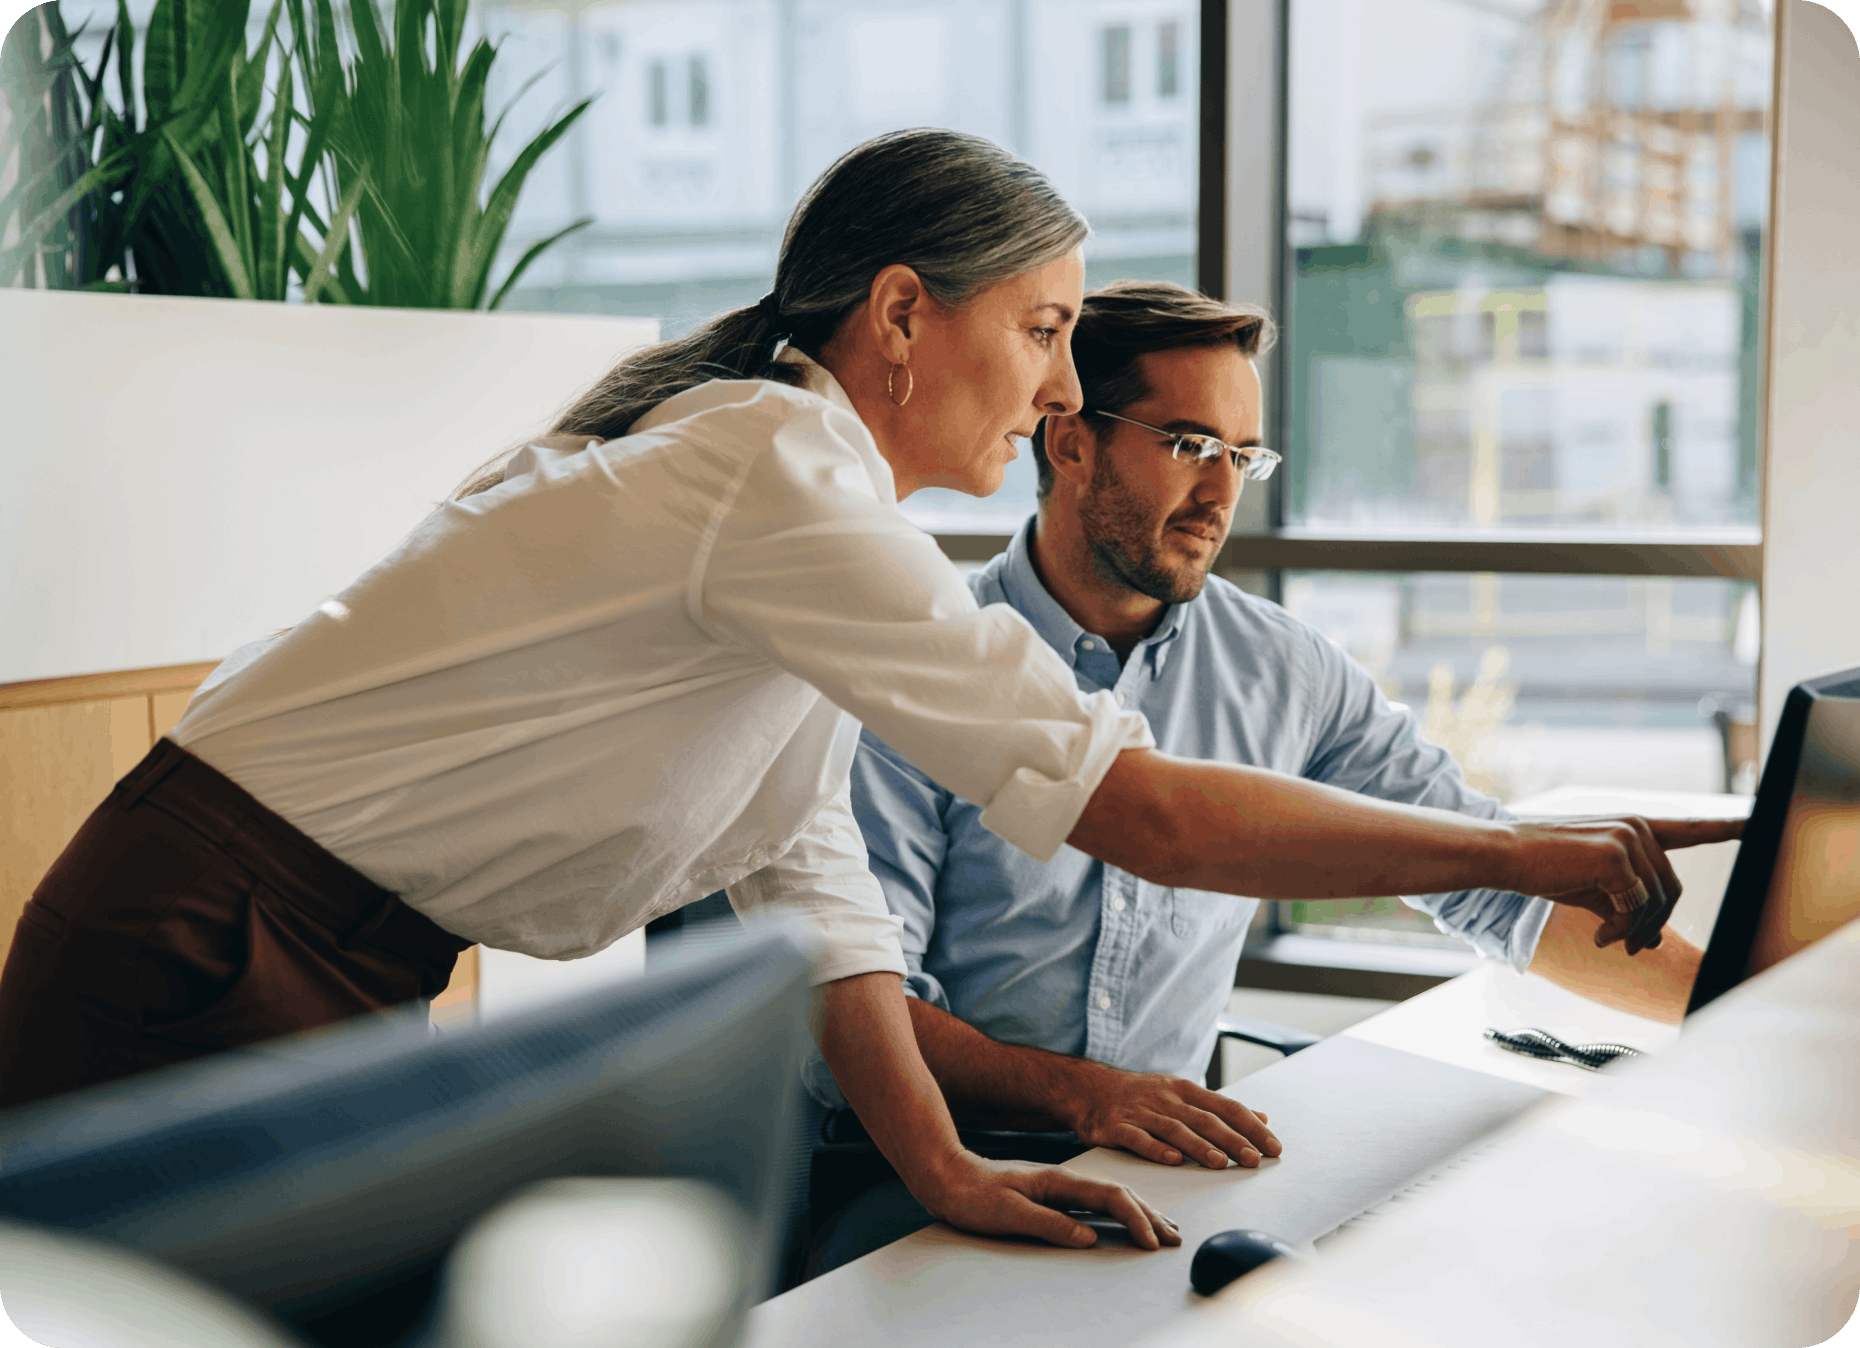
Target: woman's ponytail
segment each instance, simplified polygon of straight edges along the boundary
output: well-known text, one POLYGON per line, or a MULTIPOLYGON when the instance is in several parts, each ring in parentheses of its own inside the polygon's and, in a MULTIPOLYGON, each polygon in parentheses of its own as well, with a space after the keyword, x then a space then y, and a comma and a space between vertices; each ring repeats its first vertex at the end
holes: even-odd
MULTIPOLYGON (((784 341, 816 355, 847 315, 866 300, 873 277, 888 264, 910 265, 938 303, 957 307, 988 286, 1046 265, 1077 247, 1089 229, 1038 170, 980 136, 935 129, 896 132, 873 139, 847 153, 813 184, 789 221, 778 260, 775 289, 755 305, 727 312, 692 332, 641 350, 621 362, 565 412, 551 431, 603 440, 623 437, 640 417, 666 399, 712 379, 773 379, 798 385, 800 370, 775 358, 784 341)), ((456 500, 499 485, 514 448, 483 466, 453 495, 456 500)))

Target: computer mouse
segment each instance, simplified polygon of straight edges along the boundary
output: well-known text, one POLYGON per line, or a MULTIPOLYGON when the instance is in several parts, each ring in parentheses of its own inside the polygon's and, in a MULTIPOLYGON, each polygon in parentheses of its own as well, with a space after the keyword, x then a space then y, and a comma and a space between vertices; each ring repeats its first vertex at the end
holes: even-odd
POLYGON ((1220 1232, 1206 1239, 1197 1250, 1191 1262, 1190 1277, 1192 1289, 1203 1295, 1212 1295, 1235 1279, 1278 1257, 1298 1258, 1298 1251, 1284 1239, 1256 1229, 1234 1229, 1220 1232))

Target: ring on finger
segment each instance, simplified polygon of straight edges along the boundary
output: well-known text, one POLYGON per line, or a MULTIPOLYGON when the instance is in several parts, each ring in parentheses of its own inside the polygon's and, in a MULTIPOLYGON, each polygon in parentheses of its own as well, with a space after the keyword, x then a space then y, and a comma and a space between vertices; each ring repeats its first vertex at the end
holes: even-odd
POLYGON ((1604 891, 1618 914, 1636 911, 1650 902, 1651 896, 1645 882, 1637 878, 1630 888, 1617 892, 1604 891))

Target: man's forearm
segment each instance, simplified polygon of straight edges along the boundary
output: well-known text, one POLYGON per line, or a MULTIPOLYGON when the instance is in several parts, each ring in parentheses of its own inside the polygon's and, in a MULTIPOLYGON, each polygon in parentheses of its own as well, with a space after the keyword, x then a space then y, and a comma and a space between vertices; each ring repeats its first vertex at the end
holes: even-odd
POLYGON ((1078 1078, 1098 1065, 1036 1048, 1003 1044, 985 1035, 953 1015, 916 998, 907 998, 911 1020, 925 1061, 957 1121, 989 1127, 1022 1130, 1063 1130, 1073 1128, 1072 1103, 1078 1089, 1078 1078))

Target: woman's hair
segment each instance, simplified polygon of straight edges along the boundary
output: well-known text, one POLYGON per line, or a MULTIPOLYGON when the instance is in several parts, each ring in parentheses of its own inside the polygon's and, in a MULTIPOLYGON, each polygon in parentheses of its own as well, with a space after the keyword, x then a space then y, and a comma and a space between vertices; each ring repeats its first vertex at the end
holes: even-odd
MULTIPOLYGON (((958 307, 997 282, 1027 273, 1066 255, 1085 239, 1089 227, 1039 170, 984 138, 948 130, 919 129, 890 133, 865 142, 840 158, 809 188, 790 220, 780 248, 773 291, 760 304, 731 311, 684 336, 646 348, 621 362, 559 417, 551 432, 605 440, 624 436, 635 421, 663 400, 711 379, 764 378, 799 384, 799 370, 774 358, 783 340, 815 355, 849 313, 867 300, 874 276, 889 264, 911 266, 936 302, 958 307)), ((454 494, 456 500, 499 484, 512 450, 487 463, 454 494)))
MULTIPOLYGON (((1072 338, 1072 352, 1083 394, 1083 417, 1096 431, 1108 424, 1102 413, 1118 413, 1150 396, 1138 361, 1142 355, 1181 348, 1232 344, 1240 354, 1252 359, 1270 347, 1277 331, 1265 309, 1248 303, 1228 304, 1170 282, 1120 281, 1086 294, 1072 338)), ((1032 440, 1041 500, 1050 489, 1054 472, 1044 450, 1044 419, 1032 440)))

